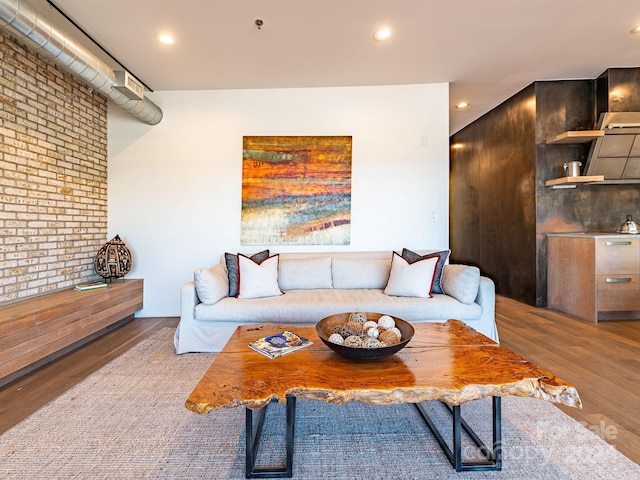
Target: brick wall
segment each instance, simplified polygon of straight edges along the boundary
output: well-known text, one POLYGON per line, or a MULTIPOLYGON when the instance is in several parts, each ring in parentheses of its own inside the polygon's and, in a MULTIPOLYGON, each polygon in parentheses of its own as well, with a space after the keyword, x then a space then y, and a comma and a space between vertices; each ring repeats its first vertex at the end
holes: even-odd
POLYGON ((0 304, 69 287, 95 277, 93 266, 94 255, 107 238, 107 100, 18 43, 10 36, 0 32, 0 304))

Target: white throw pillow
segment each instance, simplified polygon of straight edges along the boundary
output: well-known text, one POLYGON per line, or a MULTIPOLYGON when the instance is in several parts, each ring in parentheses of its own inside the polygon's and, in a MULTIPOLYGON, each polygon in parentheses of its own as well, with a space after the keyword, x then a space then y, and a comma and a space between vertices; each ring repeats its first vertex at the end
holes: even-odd
POLYGON ((294 259, 281 259, 279 265, 278 282, 281 290, 305 289, 328 289, 332 288, 331 264, 331 257, 325 257, 294 259))
POLYGON ((445 265, 442 276, 442 288, 445 294, 452 296, 462 303, 469 304, 474 302, 478 294, 480 279, 480 271, 477 267, 459 264, 445 265))
POLYGON ((430 298, 438 259, 439 258, 435 257, 419 260, 411 264, 401 256, 394 252, 393 255, 389 280, 384 291, 385 294, 393 296, 411 297, 430 298))
POLYGON ((197 294, 202 303, 209 305, 214 304, 224 297, 228 296, 229 286, 227 274, 224 265, 218 264, 208 269, 198 269, 194 271, 194 281, 197 294))
POLYGON ((258 298, 282 295, 281 291, 278 284, 278 265, 279 255, 274 255, 259 263, 254 262, 253 260, 241 254, 238 255, 239 271, 239 291, 238 298, 258 298))

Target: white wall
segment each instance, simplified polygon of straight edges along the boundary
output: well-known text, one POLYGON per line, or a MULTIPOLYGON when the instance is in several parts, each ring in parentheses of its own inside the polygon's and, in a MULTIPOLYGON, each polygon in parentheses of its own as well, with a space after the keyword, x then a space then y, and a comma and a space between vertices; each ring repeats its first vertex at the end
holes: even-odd
POLYGON ((350 246, 279 246, 271 251, 366 250, 448 248, 448 188, 449 166, 448 133, 448 83, 375 87, 158 92, 149 95, 164 111, 164 119, 156 126, 145 126, 114 105, 109 105, 109 239, 118 233, 132 251, 135 263, 130 278, 145 278, 144 308, 138 316, 179 316, 179 293, 181 284, 193 278, 193 269, 216 264, 223 252, 253 252, 260 248, 240 246, 242 136, 248 135, 349 135, 353 136, 351 242, 350 246), (437 221, 431 221, 431 211, 437 215, 437 221))

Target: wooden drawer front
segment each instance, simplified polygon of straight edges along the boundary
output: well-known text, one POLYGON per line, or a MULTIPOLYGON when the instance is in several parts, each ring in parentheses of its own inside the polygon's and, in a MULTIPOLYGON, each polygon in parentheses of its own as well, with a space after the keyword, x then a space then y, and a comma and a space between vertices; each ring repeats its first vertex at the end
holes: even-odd
POLYGON ((597 287, 598 311, 636 311, 640 310, 640 275, 604 275, 597 278, 597 287))
POLYGON ((614 238, 604 239, 597 239, 597 263, 596 267, 598 275, 615 274, 640 274, 640 238, 614 238))

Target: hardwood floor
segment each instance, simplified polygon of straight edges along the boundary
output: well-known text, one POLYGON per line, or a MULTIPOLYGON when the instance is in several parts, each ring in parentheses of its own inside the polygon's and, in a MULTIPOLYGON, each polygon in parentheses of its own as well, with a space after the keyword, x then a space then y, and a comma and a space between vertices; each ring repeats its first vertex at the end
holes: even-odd
MULTIPOLYGON (((635 462, 640 463, 640 321, 623 321, 591 323, 554 311, 533 307, 499 296, 496 302, 496 318, 502 346, 517 352, 575 386, 583 401, 583 409, 559 407, 635 462)), ((163 327, 176 327, 178 318, 145 318, 136 319, 22 378, 0 388, 0 434, 10 428, 125 351, 163 327)))
POLYGON ((580 422, 635 462, 640 464, 640 321, 636 320, 592 323, 555 311, 533 307, 499 296, 496 301, 496 320, 502 346, 517 352, 575 386, 583 403, 583 409, 559 407, 563 411, 580 422))

